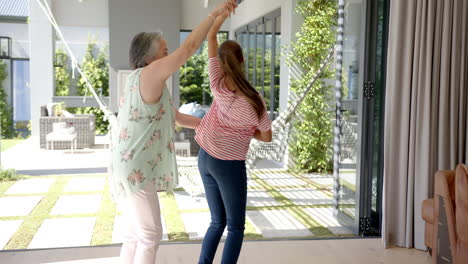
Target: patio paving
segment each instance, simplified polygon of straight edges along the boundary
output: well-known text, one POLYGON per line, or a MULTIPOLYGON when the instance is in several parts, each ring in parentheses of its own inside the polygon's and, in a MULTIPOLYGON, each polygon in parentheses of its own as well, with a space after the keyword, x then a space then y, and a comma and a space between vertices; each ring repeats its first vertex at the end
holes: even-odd
POLYGON ((81 217, 79 218, 46 219, 42 224, 38 231, 35 235, 28 247, 29 249, 38 248, 70 247, 77 246, 86 246, 90 245, 96 218, 92 217, 81 217))
POLYGON ((19 216, 25 216, 29 215, 36 205, 40 202, 43 197, 41 196, 26 196, 22 197, 0 197, 0 217, 19 216))
POLYGON ((13 186, 9 188, 6 194, 10 195, 17 194, 31 194, 44 193, 48 192, 49 189, 52 184, 55 180, 56 179, 23 179, 25 180, 20 180, 13 185, 13 186))
POLYGON ((292 175, 288 173, 282 173, 272 174, 258 173, 257 176, 262 179, 268 184, 272 186, 293 186, 304 185, 308 184, 304 181, 299 179, 292 175))
POLYGON ((108 163, 108 150, 103 148, 103 138, 97 135, 96 140, 97 143, 94 149, 84 149, 78 150, 73 153, 67 150, 56 150, 52 151, 39 148, 39 137, 30 137, 14 147, 2 152, 1 159, 2 168, 12 168, 23 174, 32 175, 50 175, 53 170, 57 172, 52 174, 62 174, 66 173, 70 174, 77 173, 81 171, 90 171, 90 169, 95 169, 106 170, 108 163))
POLYGON ((101 193, 96 195, 64 195, 59 198, 55 205, 50 214, 53 215, 62 215, 83 214, 90 214, 97 213, 100 207, 102 198, 101 193))
POLYGON ((350 218, 341 217, 340 220, 333 216, 333 208, 305 208, 306 213, 308 214, 320 224, 330 230, 333 234, 338 235, 352 234, 353 232, 348 227, 354 225, 350 218))
POLYGON ((257 190, 251 190, 253 191, 248 191, 247 198, 247 206, 259 207, 264 206, 277 206, 281 204, 272 197, 265 191, 257 190))
POLYGON ((324 175, 316 174, 306 174, 302 177, 304 177, 318 184, 328 186, 333 186, 334 182, 334 180, 333 176, 324 175))
POLYGON ((184 191, 177 191, 173 193, 178 206, 179 210, 203 209, 208 209, 208 204, 205 195, 201 195, 193 196, 193 197, 188 193, 184 191))
POLYGON ((64 189, 65 192, 85 192, 102 191, 104 188, 106 180, 106 177, 82 177, 78 178, 72 178, 68 183, 64 189))
POLYGON ((262 234, 264 238, 287 237, 297 237, 312 236, 313 234, 307 228, 291 215, 288 211, 284 210, 268 210, 264 211, 248 211, 247 216, 250 222, 254 225, 258 232, 262 234))
POLYGON ((0 221, 0 249, 3 249, 9 241, 11 237, 18 229, 23 222, 23 220, 10 220, 8 221, 0 221))
MULTIPOLYGON (((211 217, 209 212, 199 212, 195 213, 182 213, 181 215, 185 228, 185 229, 189 236, 189 240, 199 240, 203 238, 209 226, 211 217)), ((227 235, 227 230, 226 228, 223 234, 224 239, 227 235)))
MULTIPOLYGON (((0 195, 0 250, 6 246, 10 249, 79 246, 88 246, 96 243, 100 244, 121 243, 121 238, 122 217, 118 206, 114 204, 107 190, 108 186, 105 173, 94 175, 86 173, 97 168, 105 171, 107 164, 108 150, 103 149, 81 150, 74 154, 64 151, 28 150, 32 147, 37 148, 33 140, 26 141, 2 153, 2 165, 31 172, 39 176, 49 171, 58 171, 61 175, 23 179, 12 185, 0 195), (45 202, 38 210, 43 210, 39 215, 36 210, 34 220, 28 217, 43 197, 45 202), (31 238, 24 240, 21 236, 26 232, 32 232, 31 238), (23 229, 37 226, 32 230, 23 229), (26 158, 33 162, 23 162, 26 158), (71 175, 70 171, 80 174, 71 175), (30 221, 38 221, 35 225, 30 221)), ((315 236, 304 223, 315 223, 329 230, 335 235, 346 235, 352 232, 346 227, 351 220, 334 218, 331 207, 332 199, 329 195, 333 180, 332 175, 319 175, 315 174, 293 175, 280 168, 268 169, 266 162, 262 169, 255 170, 253 178, 248 179, 247 219, 248 239, 303 237, 315 236), (303 214, 300 219, 289 210, 302 209, 303 214), (310 208, 316 205, 320 205, 326 208, 310 208)), ((205 195, 191 196, 188 192, 179 190, 170 195, 159 193, 163 228, 163 240, 169 240, 168 234, 177 239, 200 240, 205 234, 210 222, 210 216, 205 195)), ((352 203, 353 193, 345 193, 342 203, 352 203)), ((354 208, 345 208, 346 215, 354 215, 354 208)))
POLYGON ((326 195, 321 191, 302 188, 303 189, 282 189, 278 190, 282 195, 291 200, 294 204, 301 205, 315 205, 332 204, 333 201, 332 198, 326 195))

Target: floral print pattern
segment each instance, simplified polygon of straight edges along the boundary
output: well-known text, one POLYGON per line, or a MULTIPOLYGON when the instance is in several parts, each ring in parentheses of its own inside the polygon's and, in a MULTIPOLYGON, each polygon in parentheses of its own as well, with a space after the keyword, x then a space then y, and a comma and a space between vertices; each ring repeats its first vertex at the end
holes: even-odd
POLYGON ((119 137, 119 142, 125 141, 129 139, 130 138, 128 130, 128 128, 125 128, 121 130, 119 137))
POLYGON ((148 149, 152 146, 153 146, 155 142, 159 140, 161 137, 161 130, 155 130, 150 138, 151 139, 148 139, 144 146, 143 150, 147 150, 148 149))
POLYGON ((128 150, 121 153, 121 159, 122 157, 121 161, 128 161, 132 160, 135 152, 135 150, 128 150))
POLYGON ((168 143, 167 147, 170 153, 173 153, 175 148, 174 143, 172 140, 168 143))
POLYGON ((110 178, 114 186, 112 189, 114 198, 124 197, 140 190, 147 184, 151 184, 159 190, 170 190, 178 184, 177 170, 174 145, 173 141, 175 121, 175 113, 172 109, 172 101, 166 86, 158 104, 154 105, 145 104, 137 92, 139 88, 139 76, 142 69, 137 69, 128 77, 125 96, 120 98, 119 115, 117 119, 117 125, 111 134, 111 159, 110 178))
POLYGON ((156 121, 160 121, 163 117, 166 111, 165 110, 163 105, 161 105, 158 110, 157 114, 156 114, 152 116, 148 116, 148 119, 150 123, 156 121))
POLYGON ((155 168, 162 160, 162 155, 161 153, 157 155, 155 155, 157 156, 153 159, 149 161, 148 160, 148 164, 152 167, 151 168, 153 172, 155 168))
POLYGON ((133 108, 133 106, 130 106, 130 111, 129 116, 130 114, 129 120, 132 121, 138 121, 142 119, 141 114, 141 113, 137 108, 133 108))
POLYGON ((145 179, 144 174, 140 171, 142 170, 134 170, 127 178, 129 182, 133 185, 137 184, 137 183, 141 184, 145 179))

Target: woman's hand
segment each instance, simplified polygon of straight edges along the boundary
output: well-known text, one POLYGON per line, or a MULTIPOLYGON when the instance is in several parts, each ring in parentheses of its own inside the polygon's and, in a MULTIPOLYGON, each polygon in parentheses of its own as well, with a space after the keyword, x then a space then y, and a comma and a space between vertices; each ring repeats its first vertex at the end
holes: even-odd
POLYGON ((267 142, 271 142, 272 140, 272 133, 271 129, 267 131, 261 131, 257 129, 254 134, 254 138, 260 141, 267 142))
POLYGON ((209 14, 215 18, 219 16, 225 14, 223 13, 228 12, 228 14, 235 13, 235 8, 237 8, 237 1, 235 0, 229 0, 225 2, 217 6, 217 7, 209 14))

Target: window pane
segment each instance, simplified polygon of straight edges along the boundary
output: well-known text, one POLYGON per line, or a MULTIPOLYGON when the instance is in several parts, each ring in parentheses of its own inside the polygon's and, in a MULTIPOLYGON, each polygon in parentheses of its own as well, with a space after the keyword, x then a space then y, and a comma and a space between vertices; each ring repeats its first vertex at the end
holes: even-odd
POLYGON ((15 122, 24 121, 30 121, 30 98, 29 75, 29 60, 13 60, 13 77, 14 109, 14 114, 13 112, 15 122))
POLYGON ((272 51, 273 43, 272 32, 273 22, 274 21, 270 20, 266 22, 265 44, 265 66, 264 71, 265 81, 264 79, 265 90, 264 99, 266 103, 268 111, 270 110, 270 100, 271 80, 272 80, 271 76, 272 56, 272 51))
POLYGON ((276 40, 275 47, 275 62, 274 71, 275 69, 274 76, 274 99, 275 97, 274 104, 274 110, 278 112, 279 106, 279 101, 280 79, 280 69, 281 47, 281 17, 277 17, 276 20, 276 29, 275 42, 276 40))
POLYGON ((249 44, 248 49, 249 47, 248 62, 248 79, 254 86, 254 74, 255 68, 254 61, 256 54, 255 55, 256 47, 256 43, 255 39, 256 37, 256 28, 252 26, 253 27, 249 27, 249 44))
POLYGON ((264 27, 264 24, 262 24, 257 26, 257 46, 256 67, 256 87, 259 92, 264 96, 264 90, 265 86, 264 82, 265 78, 264 72, 265 62, 265 49, 264 44, 265 44, 263 31, 264 27))

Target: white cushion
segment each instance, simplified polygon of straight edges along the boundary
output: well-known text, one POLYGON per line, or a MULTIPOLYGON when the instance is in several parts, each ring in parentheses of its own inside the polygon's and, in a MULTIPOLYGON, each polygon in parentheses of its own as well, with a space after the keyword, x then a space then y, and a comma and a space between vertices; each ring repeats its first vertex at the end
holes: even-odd
POLYGON ((63 116, 67 118, 71 118, 76 117, 74 115, 66 110, 63 110, 62 113, 63 116))

